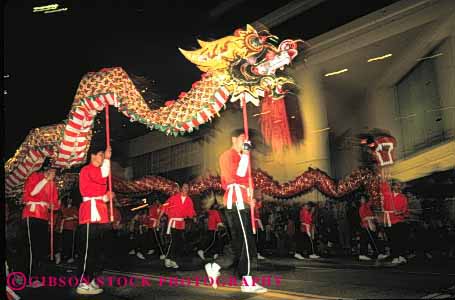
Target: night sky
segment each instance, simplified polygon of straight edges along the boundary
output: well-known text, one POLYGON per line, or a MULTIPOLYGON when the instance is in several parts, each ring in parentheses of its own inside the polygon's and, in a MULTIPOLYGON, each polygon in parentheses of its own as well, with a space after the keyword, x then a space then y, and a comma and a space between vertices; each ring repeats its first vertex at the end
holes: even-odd
MULTIPOLYGON (((165 99, 173 99, 182 91, 188 90, 193 82, 199 79, 200 71, 183 57, 177 48, 192 49, 197 47, 196 38, 204 40, 216 39, 232 33, 235 29, 255 20, 291 1, 277 0, 185 1, 181 0, 151 1, 146 0, 122 1, 75 0, 71 1, 7 1, 4 11, 4 74, 9 74, 9 78, 3 80, 8 94, 3 97, 5 124, 4 159, 11 157, 32 128, 59 123, 67 117, 80 79, 85 73, 107 67, 121 66, 130 74, 141 75, 156 81, 155 92, 165 99), (33 7, 54 4, 67 7, 67 11, 49 14, 33 13, 33 7), (237 4, 223 14, 217 15, 215 9, 221 2, 237 4)), ((396 1, 390 0, 374 0, 369 1, 351 0, 345 1, 330 0, 272 29, 272 33, 284 37, 308 39, 396 1)))

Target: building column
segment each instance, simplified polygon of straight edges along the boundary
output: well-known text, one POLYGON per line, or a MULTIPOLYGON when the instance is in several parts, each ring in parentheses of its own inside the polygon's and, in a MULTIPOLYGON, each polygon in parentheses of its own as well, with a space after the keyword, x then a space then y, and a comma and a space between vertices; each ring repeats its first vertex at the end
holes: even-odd
POLYGON ((304 131, 304 140, 299 150, 299 162, 306 170, 308 167, 319 168, 331 175, 329 135, 330 128, 329 128, 327 112, 327 102, 322 81, 322 75, 319 69, 314 67, 303 70, 303 74, 298 78, 302 78, 303 85, 299 100, 304 131))

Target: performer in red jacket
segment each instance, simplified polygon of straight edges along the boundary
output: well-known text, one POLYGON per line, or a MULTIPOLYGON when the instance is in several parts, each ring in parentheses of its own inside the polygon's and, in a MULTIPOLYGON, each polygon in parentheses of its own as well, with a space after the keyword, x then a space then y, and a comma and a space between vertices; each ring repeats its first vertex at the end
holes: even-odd
POLYGON ((162 208, 160 203, 158 200, 154 200, 153 204, 149 207, 148 212, 148 227, 147 236, 148 250, 147 255, 153 255, 157 249, 157 246, 160 250, 160 255, 164 255, 161 246, 157 232, 160 228, 160 216, 162 208))
POLYGON ((201 243, 200 248, 197 253, 202 260, 205 260, 205 255, 210 252, 213 256, 216 259, 221 252, 224 246, 223 241, 219 233, 220 227, 224 227, 223 221, 220 213, 218 209, 218 204, 215 202, 207 212, 208 217, 207 222, 207 234, 205 239, 203 239, 203 243, 201 243))
POLYGON ((383 200, 384 222, 384 226, 391 245, 391 251, 392 263, 397 265, 407 263, 405 256, 408 233, 408 227, 404 220, 409 216, 408 207, 408 200, 401 192, 401 183, 393 179, 391 189, 387 182, 383 181, 380 187, 383 200))
POLYGON ((303 252, 311 253, 308 258, 315 259, 321 258, 315 253, 314 236, 314 231, 315 227, 313 222, 314 206, 315 206, 313 202, 309 202, 304 204, 300 211, 300 229, 299 234, 296 235, 297 239, 297 250, 294 256, 295 258, 300 260, 304 259, 303 252))
POLYGON ((110 229, 108 210, 106 203, 110 200, 107 194, 107 181, 110 170, 110 160, 112 151, 109 146, 104 152, 98 148, 92 148, 90 151, 90 163, 82 168, 79 175, 79 187, 83 202, 81 204, 79 208, 79 223, 81 228, 80 232, 81 236, 82 258, 78 270, 80 283, 76 290, 77 294, 98 294, 104 292, 96 283, 94 278, 95 274, 102 271, 102 260, 103 242, 102 240, 104 232, 110 229), (87 283, 90 279, 91 283, 87 283))
POLYGON ((371 208, 372 202, 370 201, 367 202, 366 198, 363 195, 360 200, 361 204, 359 208, 359 214, 361 222, 360 243, 360 251, 359 260, 364 261, 369 261, 372 259, 368 255, 368 244, 370 244, 376 255, 379 260, 384 259, 387 257, 384 253, 384 249, 378 238, 377 231, 377 218, 374 214, 371 208))
POLYGON ((188 196, 189 188, 189 184, 183 184, 180 192, 170 197, 163 206, 164 210, 163 211, 168 217, 168 225, 166 230, 166 234, 171 234, 171 241, 165 261, 165 266, 169 268, 180 268, 175 260, 183 255, 184 245, 185 218, 194 218, 196 215, 194 208, 192 199, 188 196))
MULTIPOLYGON (((58 191, 54 180, 56 175, 56 169, 52 168, 50 160, 46 160, 43 164, 42 171, 33 173, 28 177, 24 185, 23 202, 25 206, 22 213, 22 219, 25 220, 27 231, 27 236, 29 267, 28 273, 29 276, 43 275, 42 265, 47 259, 49 252, 50 238, 48 230, 50 216, 49 209, 54 210, 59 210, 58 191)), ((42 283, 37 280, 30 285, 33 287, 41 287, 42 283)))
MULTIPOLYGON (((232 147, 223 153, 220 157, 221 185, 225 191, 224 198, 225 214, 231 237, 231 242, 234 258, 235 274, 248 284, 241 286, 241 292, 263 293, 268 290, 258 284, 254 284, 251 274, 251 268, 253 260, 257 258, 255 243, 252 228, 249 204, 250 206, 252 192, 249 188, 250 178, 248 174, 248 167, 250 163, 250 159, 248 153, 251 148, 251 143, 245 140, 245 135, 243 130, 234 130, 231 135, 232 147)), ((220 274, 221 264, 216 262, 206 264, 205 267, 208 276, 214 278, 213 288, 217 287, 217 279, 220 274)))

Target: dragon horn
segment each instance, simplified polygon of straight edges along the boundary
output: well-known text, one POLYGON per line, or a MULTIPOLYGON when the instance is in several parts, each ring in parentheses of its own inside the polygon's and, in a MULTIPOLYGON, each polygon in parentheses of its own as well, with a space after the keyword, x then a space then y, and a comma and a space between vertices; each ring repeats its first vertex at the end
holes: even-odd
POLYGON ((197 39, 198 44, 203 48, 206 47, 209 42, 204 41, 197 39))
POLYGON ((197 52, 201 52, 197 50, 190 51, 179 48, 178 48, 179 50, 184 56, 187 59, 191 62, 195 64, 198 64, 197 52))

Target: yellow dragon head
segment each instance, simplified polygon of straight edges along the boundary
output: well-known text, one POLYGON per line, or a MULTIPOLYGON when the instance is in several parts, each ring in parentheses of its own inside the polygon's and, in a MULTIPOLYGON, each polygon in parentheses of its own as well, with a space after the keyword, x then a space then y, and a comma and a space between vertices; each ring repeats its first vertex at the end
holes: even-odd
POLYGON ((265 31, 257 32, 251 25, 247 25, 245 30, 237 29, 233 35, 209 42, 197 40, 201 48, 196 50, 190 51, 179 49, 184 56, 198 67, 201 71, 225 78, 224 79, 226 87, 230 89, 234 98, 246 92, 256 100, 250 101, 258 105, 259 101, 258 98, 268 94, 277 99, 287 92, 283 85, 288 84, 294 84, 293 80, 287 76, 276 76, 277 69, 283 70, 286 65, 289 65, 298 54, 298 44, 302 40, 285 40, 275 47, 277 38, 265 31))

